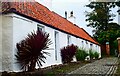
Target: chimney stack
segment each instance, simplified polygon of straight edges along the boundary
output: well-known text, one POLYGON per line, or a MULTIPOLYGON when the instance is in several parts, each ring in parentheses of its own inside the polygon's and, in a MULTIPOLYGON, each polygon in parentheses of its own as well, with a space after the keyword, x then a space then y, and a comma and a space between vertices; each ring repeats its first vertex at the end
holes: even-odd
POLYGON ((70 17, 73 17, 73 11, 70 12, 70 17))
POLYGON ((65 11, 65 19, 67 19, 67 11, 65 11))
POLYGON ((76 18, 73 13, 73 11, 70 12, 70 17, 69 15, 68 20, 74 24, 77 24, 75 22, 76 18))

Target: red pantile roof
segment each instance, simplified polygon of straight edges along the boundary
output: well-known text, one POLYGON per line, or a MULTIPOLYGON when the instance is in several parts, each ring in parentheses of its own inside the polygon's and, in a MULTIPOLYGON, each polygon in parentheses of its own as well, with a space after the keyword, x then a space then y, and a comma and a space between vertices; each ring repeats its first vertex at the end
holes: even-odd
POLYGON ((14 11, 20 14, 24 14, 25 15, 33 18, 43 22, 51 26, 59 29, 63 31, 73 35, 84 39, 96 44, 97 44, 99 43, 95 41, 86 31, 81 28, 80 28, 64 18, 54 12, 50 11, 49 9, 42 5, 37 2, 3 2, 2 5, 2 13, 5 12, 10 12, 12 8, 12 11, 14 11))

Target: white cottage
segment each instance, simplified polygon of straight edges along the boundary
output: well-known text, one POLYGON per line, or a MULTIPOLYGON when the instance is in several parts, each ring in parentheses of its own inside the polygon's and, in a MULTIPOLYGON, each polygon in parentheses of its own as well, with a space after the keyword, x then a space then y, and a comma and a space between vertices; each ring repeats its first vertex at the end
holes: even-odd
POLYGON ((33 30, 35 31, 38 29, 45 31, 50 34, 50 39, 51 39, 53 44, 51 45, 50 46, 51 50, 44 50, 50 53, 50 56, 47 56, 47 59, 44 61, 47 62, 43 64, 43 68, 44 67, 57 64, 61 64, 62 62, 61 63, 60 49, 70 44, 74 44, 80 47, 84 47, 85 49, 89 49, 91 48, 99 53, 101 58, 101 53, 99 44, 83 29, 77 26, 66 19, 62 17, 54 12, 50 11, 49 9, 42 5, 37 2, 3 2, 2 5, 2 9, 0 12, 0 24, 1 22, 0 29, 0 62, 1 66, 0 67, 0 71, 18 71, 20 70, 16 63, 15 57, 16 51, 16 44, 26 37, 29 32, 30 34, 33 30))

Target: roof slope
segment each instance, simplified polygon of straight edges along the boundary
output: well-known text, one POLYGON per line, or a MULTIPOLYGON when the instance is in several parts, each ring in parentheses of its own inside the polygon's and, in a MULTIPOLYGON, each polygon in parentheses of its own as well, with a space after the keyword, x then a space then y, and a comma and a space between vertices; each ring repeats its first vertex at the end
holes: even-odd
POLYGON ((95 41, 86 31, 81 28, 80 28, 64 18, 54 12, 50 11, 49 9, 42 5, 37 2, 2 2, 2 13, 13 11, 18 13, 23 14, 25 15, 33 18, 43 22, 51 26, 59 29, 65 32, 69 33, 73 35, 84 39, 96 44, 97 44, 99 43, 95 41))

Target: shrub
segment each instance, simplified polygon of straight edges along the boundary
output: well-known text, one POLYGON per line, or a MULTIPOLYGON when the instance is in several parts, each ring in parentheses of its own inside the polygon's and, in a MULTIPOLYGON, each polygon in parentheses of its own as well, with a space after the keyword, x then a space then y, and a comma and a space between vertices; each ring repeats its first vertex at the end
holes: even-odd
POLYGON ((89 52, 90 59, 94 59, 92 58, 98 59, 99 57, 99 53, 97 52, 92 52, 94 51, 90 49, 89 52))
POLYGON ((95 51, 94 56, 97 60, 99 58, 99 54, 100 53, 96 52, 95 51))
POLYGON ((91 59, 95 58, 94 57, 94 53, 91 48, 89 51, 90 60, 91 59))
POLYGON ((84 50, 86 49, 81 48, 79 49, 78 47, 76 54, 77 61, 84 61, 85 59, 88 55, 88 53, 84 50))
POLYGON ((77 46, 76 46, 72 44, 73 45, 69 45, 67 46, 62 48, 61 51, 62 62, 64 63, 68 63, 72 61, 74 55, 75 55, 77 48, 77 46))
POLYGON ((42 51, 46 49, 50 47, 47 47, 51 44, 51 40, 48 38, 49 36, 50 35, 45 32, 43 32, 39 30, 35 33, 36 32, 34 32, 30 34, 28 34, 27 38, 26 38, 20 42, 16 44, 17 50, 17 54, 15 55, 18 63, 20 64, 22 70, 23 69, 25 71, 33 71, 35 70, 36 62, 39 67, 43 66, 42 65, 41 62, 44 62, 45 64, 44 59, 46 59, 45 54, 49 55, 48 54, 50 53, 42 51))

